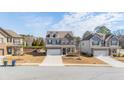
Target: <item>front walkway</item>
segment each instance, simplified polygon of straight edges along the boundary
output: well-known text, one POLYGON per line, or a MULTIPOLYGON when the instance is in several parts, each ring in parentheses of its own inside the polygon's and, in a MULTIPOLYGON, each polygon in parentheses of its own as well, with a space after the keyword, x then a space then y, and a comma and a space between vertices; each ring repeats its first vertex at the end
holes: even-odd
POLYGON ((116 60, 109 56, 99 56, 95 57, 97 58, 112 66, 113 67, 124 67, 124 63, 123 63, 120 61, 116 60))
POLYGON ((43 62, 39 65, 42 66, 64 66, 62 59, 62 56, 60 55, 47 55, 43 62))

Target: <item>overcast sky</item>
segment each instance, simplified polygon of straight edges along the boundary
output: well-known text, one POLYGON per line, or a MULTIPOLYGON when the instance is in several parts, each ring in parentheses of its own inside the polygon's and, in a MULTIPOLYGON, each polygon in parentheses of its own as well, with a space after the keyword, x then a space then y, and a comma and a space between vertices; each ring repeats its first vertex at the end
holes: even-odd
POLYGON ((85 31, 90 30, 88 31, 93 31, 96 26, 99 26, 104 25, 108 27, 112 31, 114 31, 118 29, 124 29, 124 13, 114 13, 98 12, 94 12, 84 13, 86 12, 80 13, 76 13, 58 12, 43 12, 25 13, 22 12, 18 13, 17 12, 15 13, 9 12, 11 13, 0 13, 0 27, 1 27, 13 30, 17 32, 17 33, 26 34, 30 34, 32 35, 45 37, 45 35, 48 30, 65 31, 73 31, 75 35, 80 36, 82 36, 85 31))

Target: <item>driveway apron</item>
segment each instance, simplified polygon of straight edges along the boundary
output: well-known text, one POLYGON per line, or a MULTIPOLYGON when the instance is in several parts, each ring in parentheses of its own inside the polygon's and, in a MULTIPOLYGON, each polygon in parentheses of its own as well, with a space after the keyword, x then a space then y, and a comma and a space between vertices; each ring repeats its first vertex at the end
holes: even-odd
POLYGON ((120 61, 116 60, 109 56, 99 56, 95 57, 97 58, 112 66, 113 67, 124 67, 124 63, 123 63, 120 61))
POLYGON ((62 59, 62 56, 60 55, 47 55, 43 62, 39 65, 42 66, 64 66, 62 59))

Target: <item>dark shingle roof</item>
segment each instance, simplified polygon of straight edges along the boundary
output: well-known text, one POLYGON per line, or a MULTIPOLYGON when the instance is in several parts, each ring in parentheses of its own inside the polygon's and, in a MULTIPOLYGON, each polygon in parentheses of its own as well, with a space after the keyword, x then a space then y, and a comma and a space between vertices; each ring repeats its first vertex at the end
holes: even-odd
POLYGON ((95 33, 93 34, 93 33, 82 39, 83 40, 89 40, 96 34, 102 39, 104 40, 109 39, 107 38, 114 36, 112 35, 108 34, 110 35, 106 35, 99 33, 95 33))
POLYGON ((82 39, 84 40, 88 40, 92 38, 93 36, 93 34, 91 34, 86 37, 82 39))
POLYGON ((68 34, 72 36, 73 36, 73 35, 72 31, 49 31, 48 30, 47 35, 52 35, 56 34, 57 36, 57 38, 63 38, 68 34))

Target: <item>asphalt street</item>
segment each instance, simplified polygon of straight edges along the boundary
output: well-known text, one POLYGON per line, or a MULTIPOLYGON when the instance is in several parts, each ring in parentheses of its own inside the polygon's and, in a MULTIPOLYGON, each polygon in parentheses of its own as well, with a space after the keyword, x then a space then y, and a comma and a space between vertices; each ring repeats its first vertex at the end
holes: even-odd
POLYGON ((42 66, 18 66, 14 67, 0 67, 0 80, 123 80, 124 78, 124 68, 105 67, 91 67, 75 66, 76 67, 72 66, 63 66, 55 67, 49 66, 51 67, 44 66, 46 67, 42 66))

